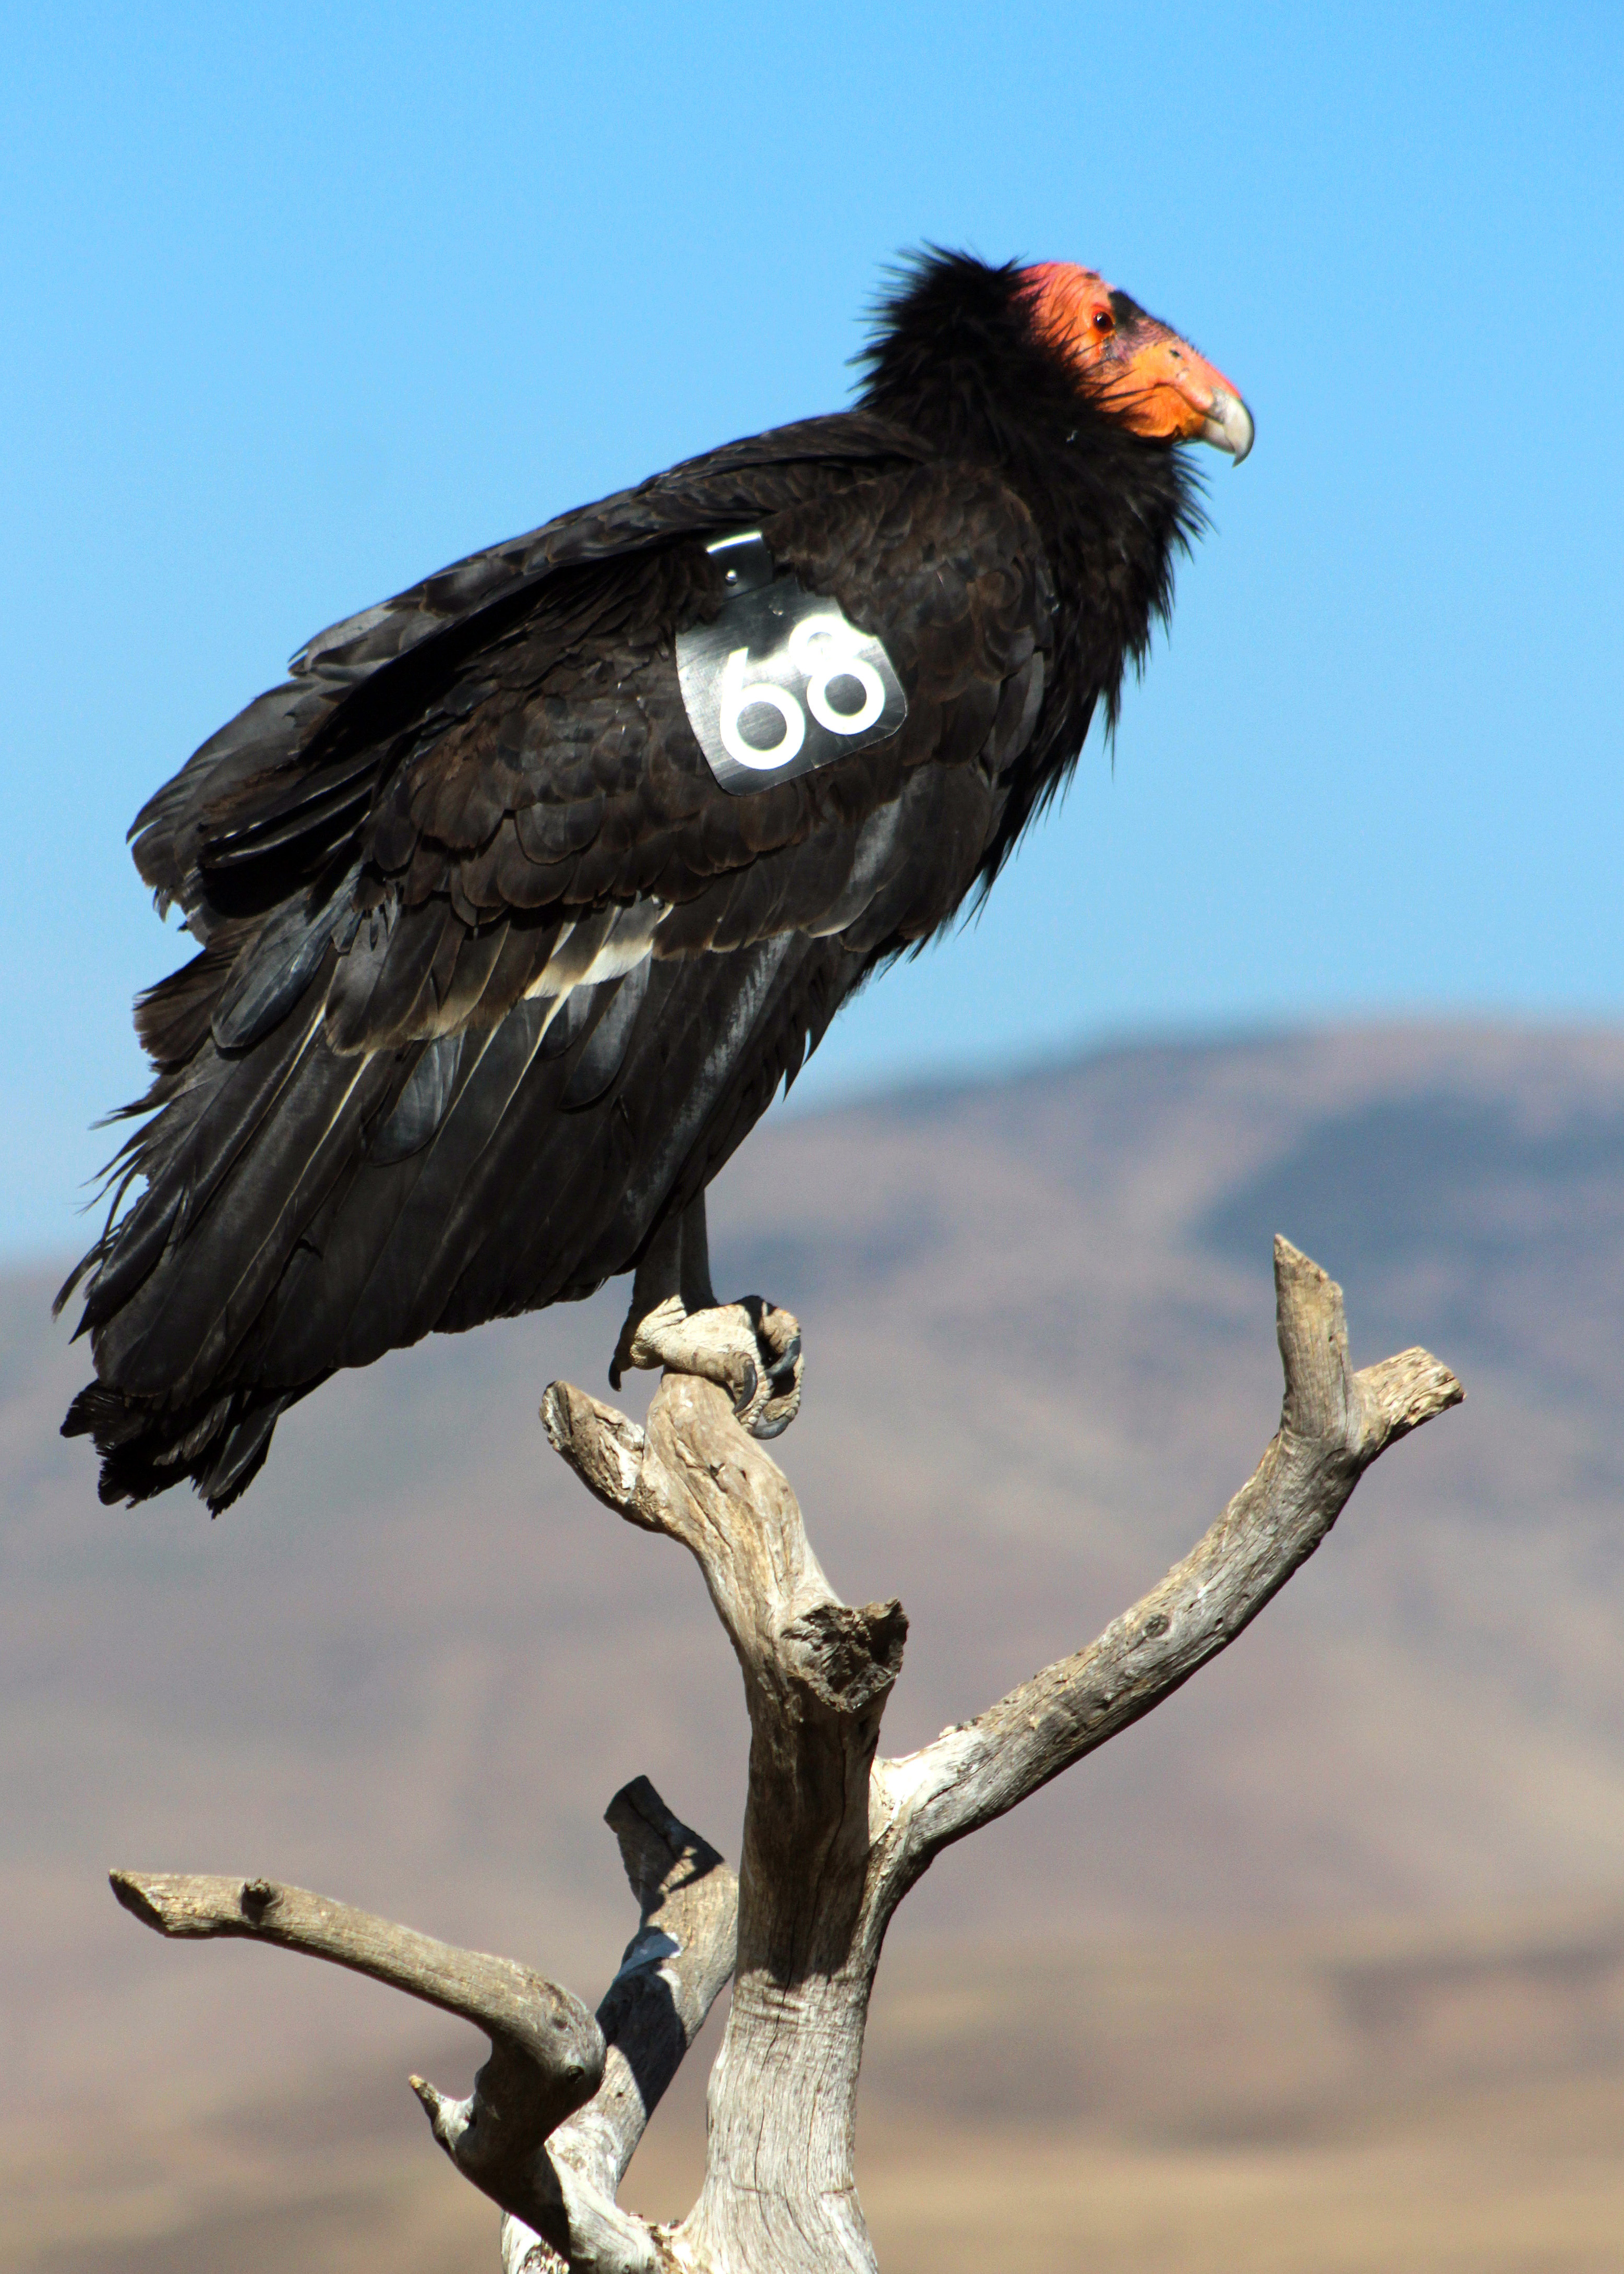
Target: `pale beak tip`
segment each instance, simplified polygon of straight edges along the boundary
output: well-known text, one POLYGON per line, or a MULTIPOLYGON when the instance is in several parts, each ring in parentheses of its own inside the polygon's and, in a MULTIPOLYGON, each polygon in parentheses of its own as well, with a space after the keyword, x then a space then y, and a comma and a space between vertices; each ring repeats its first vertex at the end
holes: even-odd
POLYGON ((1201 430, 1201 439, 1229 454, 1235 465, 1239 465, 1251 452, 1255 436, 1255 425, 1249 410, 1238 396, 1222 389, 1214 395, 1212 408, 1201 430))

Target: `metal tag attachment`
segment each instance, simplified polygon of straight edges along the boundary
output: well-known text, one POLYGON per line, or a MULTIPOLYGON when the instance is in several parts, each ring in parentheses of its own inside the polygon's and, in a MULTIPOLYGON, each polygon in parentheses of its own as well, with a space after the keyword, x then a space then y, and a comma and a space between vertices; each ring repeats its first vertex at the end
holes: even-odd
POLYGON ((688 719, 713 773, 725 790, 741 794, 786 781, 891 737, 907 718, 906 697, 882 642, 852 625, 835 600, 807 592, 792 576, 777 575, 772 557, 758 530, 717 539, 705 549, 725 568, 728 594, 713 621, 679 633, 675 645, 679 678, 688 719))

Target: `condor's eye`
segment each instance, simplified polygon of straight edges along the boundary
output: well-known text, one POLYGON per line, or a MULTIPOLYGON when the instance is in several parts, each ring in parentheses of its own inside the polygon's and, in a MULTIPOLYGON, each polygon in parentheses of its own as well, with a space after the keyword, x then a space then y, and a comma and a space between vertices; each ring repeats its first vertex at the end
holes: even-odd
POLYGON ((1109 335, 1115 328, 1114 318, 1107 310, 1097 310, 1092 319, 1094 330, 1102 335, 1109 335))

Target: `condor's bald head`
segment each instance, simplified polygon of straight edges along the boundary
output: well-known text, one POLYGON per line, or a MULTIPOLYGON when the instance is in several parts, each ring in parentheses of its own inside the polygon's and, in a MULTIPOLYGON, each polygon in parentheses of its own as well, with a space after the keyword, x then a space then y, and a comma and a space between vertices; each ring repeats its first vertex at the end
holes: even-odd
POLYGON ((1065 263, 1044 263, 1023 271, 1025 297, 1034 330, 1085 380, 1089 394, 1113 418, 1134 433, 1157 440, 1203 440, 1229 454, 1237 464, 1251 452, 1255 431, 1252 418, 1234 384, 1180 335, 1094 271, 1065 263))

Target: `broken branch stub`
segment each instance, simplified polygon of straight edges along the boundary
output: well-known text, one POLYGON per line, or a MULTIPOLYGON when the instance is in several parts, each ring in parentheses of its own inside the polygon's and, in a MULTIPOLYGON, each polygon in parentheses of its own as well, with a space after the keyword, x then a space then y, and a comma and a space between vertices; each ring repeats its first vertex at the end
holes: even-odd
POLYGON ((628 1882, 639 1905, 639 1927, 597 2013, 607 2047, 603 2082, 595 2096, 553 2135, 547 2145, 575 2256, 559 2251, 532 2225, 509 2217, 503 2225, 503 2255, 511 2274, 548 2274, 559 2265, 637 2265, 657 2244, 615 2207, 613 2197, 648 2121, 733 1969, 738 1882, 715 1849, 673 1815, 647 1778, 638 1778, 614 1796, 604 1819, 616 1834, 628 1882))
POLYGON ((596 2015, 608 2047, 603 2082, 596 2094, 563 2127, 554 2143, 612 2193, 619 2185, 643 2130, 734 1966, 739 1882, 715 1849, 673 1816, 647 1778, 639 1778, 614 1796, 604 1819, 616 1834, 628 1878, 640 1907, 639 1928, 596 2015))

